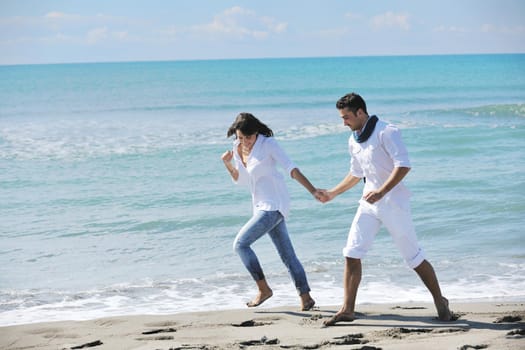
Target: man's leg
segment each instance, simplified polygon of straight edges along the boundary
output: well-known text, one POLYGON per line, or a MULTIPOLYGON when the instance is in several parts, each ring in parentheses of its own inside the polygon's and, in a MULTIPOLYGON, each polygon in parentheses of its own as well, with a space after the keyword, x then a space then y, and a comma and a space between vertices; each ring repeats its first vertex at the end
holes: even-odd
POLYGON ((443 321, 448 321, 452 320, 452 315, 448 307, 448 300, 442 296, 439 284, 436 275, 432 266, 425 258, 424 252, 418 243, 416 234, 411 215, 409 205, 404 210, 400 208, 392 207, 385 211, 382 217, 383 221, 408 265, 414 269, 432 295, 438 314, 439 319, 443 321))
POLYGON ((435 272, 431 264, 425 259, 421 264, 414 269, 432 295, 438 314, 438 318, 442 321, 451 321, 453 318, 453 316, 449 309, 448 304, 448 300, 443 297, 435 272))
POLYGON ((352 223, 348 236, 346 245, 343 249, 343 254, 345 257, 345 267, 343 279, 344 295, 344 300, 341 309, 331 318, 323 323, 326 326, 331 326, 338 322, 347 321, 353 321, 355 318, 354 312, 358 288, 361 281, 362 273, 361 258, 363 258, 371 247, 374 239, 380 228, 381 223, 374 211, 367 206, 360 205, 352 223))
POLYGON ((353 316, 354 318, 355 305, 357 294, 358 288, 360 284, 362 275, 362 270, 361 259, 357 259, 345 257, 345 262, 344 287, 344 303, 341 309, 340 313, 353 316))
POLYGON ((358 288, 361 280, 362 272, 362 267, 360 259, 351 258, 345 257, 345 267, 343 279, 344 287, 344 301, 340 310, 330 319, 324 322, 324 326, 331 326, 343 321, 352 322, 355 318, 354 311, 358 288))

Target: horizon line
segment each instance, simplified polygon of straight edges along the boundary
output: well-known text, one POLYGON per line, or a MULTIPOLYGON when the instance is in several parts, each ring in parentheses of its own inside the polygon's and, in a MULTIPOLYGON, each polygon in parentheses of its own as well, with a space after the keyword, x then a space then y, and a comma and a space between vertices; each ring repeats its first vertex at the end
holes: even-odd
POLYGON ((211 58, 179 59, 172 59, 128 60, 79 61, 61 62, 35 63, 0 63, 0 67, 26 66, 47 65, 65 65, 88 64, 110 64, 133 63, 159 63, 182 62, 195 62, 218 61, 224 61, 275 60, 298 59, 318 59, 341 58, 365 58, 398 57, 422 57, 445 56, 486 56, 509 55, 524 55, 525 51, 523 52, 471 53, 446 53, 424 54, 396 54, 358 55, 353 55, 347 56, 343 55, 325 56, 289 56, 249 57, 227 58, 211 58))

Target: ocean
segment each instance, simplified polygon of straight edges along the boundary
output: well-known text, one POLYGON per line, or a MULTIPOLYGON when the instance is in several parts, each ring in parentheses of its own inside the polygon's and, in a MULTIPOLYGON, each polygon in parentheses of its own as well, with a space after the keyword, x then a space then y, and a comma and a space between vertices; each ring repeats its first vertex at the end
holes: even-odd
MULTIPOLYGON (((232 249, 234 236, 251 215, 250 193, 232 183, 219 156, 233 145, 225 133, 238 112, 251 112, 273 129, 276 139, 315 186, 330 189, 347 174, 350 158, 346 147, 350 131, 343 126, 334 102, 349 91, 359 92, 367 102, 369 112, 400 126, 413 166, 405 181, 412 192, 412 211, 419 239, 436 271, 444 294, 450 299, 452 308, 455 301, 525 300, 525 54, 506 55, 471 55, 262 59, 0 66, 0 326, 55 320, 78 320, 126 314, 160 314, 240 308, 256 294, 255 284, 232 249)), ((327 204, 316 202, 298 182, 286 180, 293 200, 288 229, 318 305, 340 305, 342 301, 343 247, 362 189, 361 184, 327 204)), ((381 230, 363 264, 363 276, 357 304, 433 301, 415 273, 407 267, 385 229, 381 230)), ((261 308, 300 305, 295 289, 268 236, 254 245, 274 295, 261 308)))

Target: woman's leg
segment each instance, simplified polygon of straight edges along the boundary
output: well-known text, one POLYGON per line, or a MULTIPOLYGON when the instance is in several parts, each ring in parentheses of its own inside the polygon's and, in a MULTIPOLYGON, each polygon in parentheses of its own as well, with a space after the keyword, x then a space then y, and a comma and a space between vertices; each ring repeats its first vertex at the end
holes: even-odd
POLYGON ((306 311, 311 309, 315 305, 315 301, 310 297, 310 289, 304 269, 302 265, 297 257, 288 233, 285 221, 280 213, 276 212, 280 218, 279 224, 272 229, 269 234, 278 252, 281 259, 287 268, 292 279, 301 298, 302 309, 306 311))
POLYGON ((259 211, 242 227, 235 239, 233 245, 234 251, 238 254, 249 273, 256 282, 259 292, 257 296, 251 301, 246 304, 250 307, 257 306, 272 296, 272 291, 266 281, 264 274, 257 257, 250 245, 256 241, 265 234, 275 227, 277 223, 275 215, 272 215, 272 212, 259 211))

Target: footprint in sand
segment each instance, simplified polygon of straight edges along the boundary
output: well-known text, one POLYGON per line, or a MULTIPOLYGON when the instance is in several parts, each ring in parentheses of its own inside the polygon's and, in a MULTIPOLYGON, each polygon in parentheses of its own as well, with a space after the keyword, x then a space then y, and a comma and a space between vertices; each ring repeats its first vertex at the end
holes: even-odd
POLYGON ((255 327, 269 325, 273 324, 270 322, 261 322, 253 320, 248 320, 240 323, 232 323, 231 325, 235 327, 255 327))
POLYGON ((166 333, 174 332, 178 331, 174 328, 170 328, 172 327, 168 328, 163 328, 148 330, 141 333, 144 335, 149 335, 151 334, 166 333))

